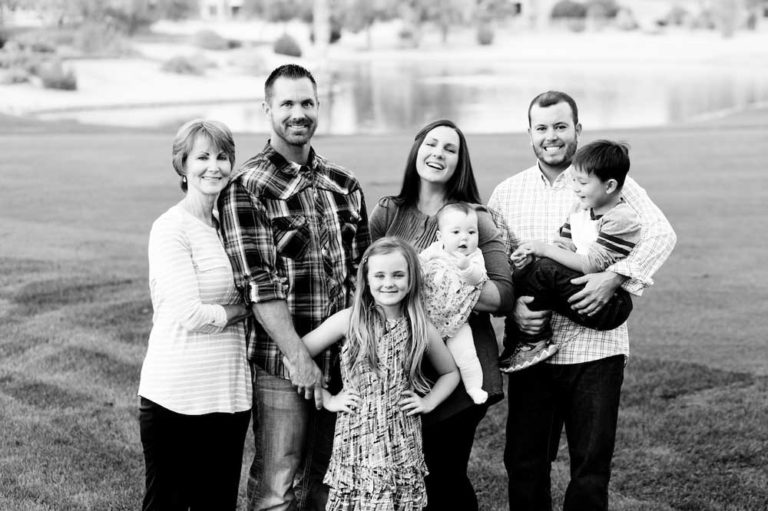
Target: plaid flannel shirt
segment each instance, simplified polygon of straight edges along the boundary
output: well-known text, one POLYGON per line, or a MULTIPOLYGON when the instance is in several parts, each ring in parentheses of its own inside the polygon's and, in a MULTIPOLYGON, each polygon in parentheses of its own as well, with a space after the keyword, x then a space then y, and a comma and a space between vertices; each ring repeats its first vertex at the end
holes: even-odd
MULTIPOLYGON (((487 205, 500 212, 505 219, 509 228, 520 241, 545 240, 550 243, 558 236, 559 228, 567 217, 576 199, 572 187, 572 167, 561 173, 551 185, 537 165, 507 179, 497 186, 487 205)), ((671 226, 661 211, 650 199, 644 189, 628 176, 622 191, 622 195, 627 204, 638 214, 641 224, 641 238, 629 256, 611 265, 606 269, 629 278, 622 286, 631 294, 641 295, 644 288, 653 284, 652 276, 661 266, 670 254, 676 242, 676 236, 671 226)), ((599 331, 580 326, 563 316, 553 312, 551 323, 555 342, 568 342, 547 362, 555 364, 569 364, 593 361, 620 354, 629 355, 629 341, 626 323, 613 330, 599 331)))
MULTIPOLYGON (((363 253, 370 243, 367 214, 363 194, 358 181, 350 172, 325 160, 311 149, 307 165, 299 166, 288 161, 268 144, 261 152, 243 164, 220 195, 219 204, 221 231, 224 245, 233 267, 236 285, 248 304, 279 300, 285 300, 296 331, 301 337, 318 326, 332 314, 351 305, 357 269, 363 253)), ((272 375, 287 377, 280 350, 258 322, 251 318, 248 330, 248 359, 272 375)), ((329 373, 329 363, 336 349, 323 352, 317 360, 326 377, 329 373)))

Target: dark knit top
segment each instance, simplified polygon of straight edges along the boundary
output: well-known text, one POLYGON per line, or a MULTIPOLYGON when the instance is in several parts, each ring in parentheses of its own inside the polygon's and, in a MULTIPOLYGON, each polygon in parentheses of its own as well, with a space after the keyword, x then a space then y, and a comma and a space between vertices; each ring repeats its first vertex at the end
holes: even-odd
MULTIPOLYGON (((417 251, 421 251, 436 240, 437 224, 436 217, 423 214, 415 207, 401 208, 393 197, 385 197, 379 200, 369 217, 370 230, 372 241, 385 236, 393 236, 411 242, 417 251)), ((492 214, 483 208, 478 208, 479 247, 483 253, 486 268, 489 278, 498 289, 501 297, 501 305, 497 314, 505 314, 514 304, 514 299, 509 258, 510 242, 507 238, 506 229, 498 229, 492 214)), ((498 367, 498 345, 495 333, 488 313, 473 313, 469 320, 478 357, 483 370, 483 389, 489 394, 488 405, 497 402, 503 397, 501 374, 498 367)), ((471 406, 475 406, 460 382, 456 390, 433 411, 423 417, 423 422, 427 424, 445 419, 471 406)), ((434 376, 434 372, 425 366, 425 371, 428 376, 434 376)))

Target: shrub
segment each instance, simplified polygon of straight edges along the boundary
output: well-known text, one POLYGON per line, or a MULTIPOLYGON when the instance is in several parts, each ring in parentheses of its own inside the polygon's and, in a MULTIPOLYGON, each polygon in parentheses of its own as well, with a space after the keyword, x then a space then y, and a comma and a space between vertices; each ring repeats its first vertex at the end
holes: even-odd
POLYGON ((585 18, 570 18, 566 20, 566 25, 569 30, 576 33, 584 32, 586 28, 586 22, 585 18))
POLYGON ((29 81, 29 73, 21 68, 14 67, 9 69, 0 71, 0 84, 4 85, 11 84, 24 83, 29 81))
MULTIPOLYGON (((330 19, 330 23, 329 44, 333 44, 340 40, 342 35, 342 27, 341 23, 337 17, 332 16, 330 19)), ((310 40, 314 45, 315 37, 314 26, 312 26, 310 33, 310 40)))
POLYGON ((618 29, 628 31, 632 30, 636 30, 639 26, 637 22, 631 12, 627 9, 620 9, 615 19, 615 24, 618 29))
POLYGON ((161 65, 161 70, 166 72, 185 75, 204 75, 204 65, 202 65, 197 58, 178 55, 173 57, 161 65))
POLYGON ((78 28, 74 35, 72 44, 78 50, 85 54, 96 55, 113 55, 117 56, 129 53, 129 51, 122 35, 114 28, 101 24, 92 22, 84 24, 78 28))
POLYGON ((687 20, 691 17, 688 11, 684 7, 678 6, 672 6, 666 15, 665 20, 668 25, 676 26, 680 26, 684 25, 687 20))
POLYGON ((14 41, 10 41, 0 53, 0 69, 11 69, 18 68, 30 72, 37 64, 40 57, 30 52, 21 50, 19 46, 14 41))
POLYGON ((476 36, 478 44, 483 45, 491 45, 494 39, 495 33, 492 27, 489 23, 483 23, 478 26, 476 36))
POLYGON ((247 74, 259 76, 270 74, 271 66, 266 56, 259 52, 244 52, 238 59, 237 65, 243 69, 247 74))
POLYGON ((602 19, 614 19, 618 13, 620 8, 616 3, 615 0, 588 0, 586 6, 588 14, 593 18, 602 19))
POLYGON ((295 39, 286 33, 281 36, 274 42, 273 49, 274 53, 282 55, 297 57, 301 57, 302 53, 301 49, 295 39))
POLYGON ((207 50, 222 51, 230 48, 228 41, 217 33, 211 30, 201 30, 193 35, 193 43, 194 45, 207 50))
POLYGON ((36 29, 21 33, 14 38, 21 48, 37 53, 47 53, 45 54, 55 53, 57 47, 59 46, 71 44, 72 39, 72 35, 71 31, 54 29, 45 31, 36 29))
POLYGON ((550 17, 553 19, 570 18, 586 18, 587 14, 587 8, 584 4, 570 0, 561 0, 553 6, 550 17))
POLYGON ((75 74, 72 69, 65 69, 60 59, 55 59, 46 62, 37 67, 36 74, 41 80, 43 87, 48 89, 73 90, 77 90, 77 82, 75 74))

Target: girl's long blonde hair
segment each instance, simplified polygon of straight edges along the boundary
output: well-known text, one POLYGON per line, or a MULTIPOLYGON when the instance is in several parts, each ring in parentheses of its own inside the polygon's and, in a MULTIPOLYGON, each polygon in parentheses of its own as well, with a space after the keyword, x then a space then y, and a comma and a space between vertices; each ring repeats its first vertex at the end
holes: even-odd
POLYGON ((347 336, 347 343, 349 343, 348 374, 354 379, 361 370, 368 367, 378 374, 380 370, 376 344, 384 334, 386 322, 384 314, 375 304, 367 278, 370 257, 398 252, 405 257, 409 278, 409 290, 400 305, 402 313, 408 322, 410 333, 403 363, 411 385, 418 393, 425 393, 429 391, 429 384, 421 369, 421 363, 428 344, 427 329, 428 321, 422 300, 422 275, 418 257, 414 249, 409 243, 394 237, 384 237, 371 244, 364 254, 357 272, 357 283, 347 336))

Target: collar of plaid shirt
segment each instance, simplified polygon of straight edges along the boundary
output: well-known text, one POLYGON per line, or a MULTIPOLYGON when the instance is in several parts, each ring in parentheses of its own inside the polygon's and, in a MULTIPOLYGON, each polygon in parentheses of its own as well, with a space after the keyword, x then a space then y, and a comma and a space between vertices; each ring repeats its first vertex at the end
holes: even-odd
POLYGON ((303 165, 296 165, 292 162, 287 160, 283 155, 276 151, 268 139, 263 151, 263 152, 277 170, 292 176, 297 176, 301 172, 312 171, 317 170, 318 166, 316 159, 316 155, 314 148, 310 147, 310 149, 307 160, 307 163, 303 165))

